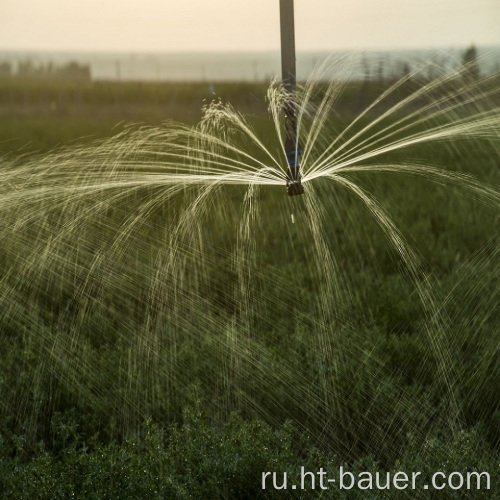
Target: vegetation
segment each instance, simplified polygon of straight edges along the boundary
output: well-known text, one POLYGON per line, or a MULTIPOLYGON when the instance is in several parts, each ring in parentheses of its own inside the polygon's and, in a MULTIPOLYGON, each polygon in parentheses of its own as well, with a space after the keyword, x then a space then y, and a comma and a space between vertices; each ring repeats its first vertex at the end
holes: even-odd
MULTIPOLYGON (((321 229, 314 228, 302 201, 287 199, 275 186, 260 188, 252 225, 244 226, 246 186, 228 186, 200 211, 192 210, 192 192, 187 188, 150 210, 141 210, 164 186, 133 189, 110 203, 96 192, 95 209, 85 212, 86 202, 56 206, 29 219, 35 200, 6 204, 17 186, 2 186, 3 220, 0 259, 2 274, 0 330, 0 495, 7 498, 229 498, 283 497, 284 492, 261 491, 261 472, 329 469, 419 471, 427 477, 436 471, 488 471, 492 477, 492 491, 445 490, 439 498, 494 498, 498 496, 500 448, 500 338, 498 310, 500 266, 497 247, 498 208, 468 195, 463 183, 451 187, 413 176, 352 173, 352 179, 378 199, 422 259, 422 282, 432 292, 436 308, 425 309, 401 260, 360 201, 322 179, 310 184, 321 212, 321 229), (334 315, 327 302, 331 293, 324 257, 312 243, 320 231, 333 250, 340 269, 334 315), (175 258, 179 268, 170 271, 161 251, 176 237, 183 252, 175 258), (196 260, 198 241, 203 241, 203 261, 196 260), (118 230, 138 218, 125 237, 118 230), (91 214, 79 225, 81 212, 91 214)), ((197 122, 207 91, 204 85, 171 85, 99 82, 40 82, 0 80, 0 113, 9 118, 0 125, 5 168, 20 168, 24 160, 19 151, 51 165, 109 151, 134 137, 135 128, 114 139, 56 151, 51 156, 35 155, 89 134, 106 139, 120 120, 140 120, 156 126, 165 118, 197 122)), ((436 141, 427 147, 412 146, 385 159, 394 163, 400 156, 472 174, 491 187, 500 184, 498 142, 465 140, 451 144, 436 141)), ((241 84, 217 86, 217 93, 245 112, 252 111, 254 127, 265 136, 273 130, 265 117, 264 87, 241 84)), ((344 90, 329 125, 334 137, 380 89, 380 83, 354 82, 344 90)), ((434 498, 435 491, 373 493, 372 498, 434 498)), ((331 498, 367 498, 365 491, 334 492, 331 498)), ((411 80, 390 102, 396 102, 413 89, 411 80)), ((147 138, 152 128, 136 132, 147 138)))
POLYGON ((479 79, 480 73, 479 62, 477 50, 475 46, 471 45, 463 54, 462 58, 463 72, 464 78, 475 80, 479 79))
MULTIPOLYGON (((73 416, 54 415, 53 430, 60 444, 57 453, 46 451, 41 444, 32 460, 27 462, 18 457, 10 458, 7 446, 3 445, 0 466, 0 490, 4 498, 39 499, 67 498, 76 497, 101 499, 180 498, 281 498, 292 491, 273 490, 269 485, 264 493, 261 488, 263 471, 287 472, 290 478, 300 477, 301 466, 307 471, 328 470, 332 478, 342 465, 348 471, 365 471, 375 474, 381 466, 372 455, 349 465, 333 454, 325 454, 288 422, 276 430, 261 421, 247 422, 234 413, 222 427, 216 427, 204 420, 200 414, 193 412, 186 415, 184 426, 172 426, 166 431, 147 420, 140 436, 129 438, 119 445, 115 443, 104 445, 96 437, 86 442, 81 438, 73 416)), ((410 435, 407 439, 405 452, 391 471, 421 471, 423 481, 430 483, 430 476, 438 470, 448 474, 456 470, 495 470, 499 464, 489 456, 478 432, 473 430, 452 435, 442 435, 428 440, 418 454, 411 450, 416 444, 410 435)), ((497 491, 483 489, 479 491, 456 491, 449 489, 440 492, 441 497, 447 499, 474 498, 493 499, 497 491)), ((368 492, 355 489, 330 491, 331 498, 363 500, 368 492)), ((402 492, 393 488, 387 491, 373 493, 373 499, 401 499, 402 492)), ((15 436, 16 451, 22 453, 22 437, 15 436)), ((306 492, 309 497, 320 496, 321 489, 316 485, 317 490, 306 492)), ((412 491, 413 498, 421 498, 419 491, 412 491)))

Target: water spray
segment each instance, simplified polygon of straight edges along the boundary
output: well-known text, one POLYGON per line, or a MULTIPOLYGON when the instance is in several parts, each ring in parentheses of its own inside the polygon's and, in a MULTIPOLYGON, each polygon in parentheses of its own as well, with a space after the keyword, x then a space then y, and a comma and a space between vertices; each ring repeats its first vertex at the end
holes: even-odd
POLYGON ((304 188, 301 182, 300 167, 300 158, 301 150, 298 138, 296 111, 296 107, 294 98, 296 90, 296 64, 295 45, 294 22, 294 5, 293 0, 280 0, 281 49, 282 73, 282 79, 284 87, 289 97, 285 101, 284 107, 285 129, 285 151, 288 165, 287 176, 287 193, 291 196, 302 194, 304 193, 304 188))

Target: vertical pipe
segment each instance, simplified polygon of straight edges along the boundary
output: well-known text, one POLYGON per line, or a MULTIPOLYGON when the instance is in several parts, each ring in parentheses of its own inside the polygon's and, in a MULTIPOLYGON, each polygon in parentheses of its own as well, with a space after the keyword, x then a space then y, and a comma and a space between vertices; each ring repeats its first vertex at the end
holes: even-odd
POLYGON ((281 53, 282 75, 282 80, 287 92, 294 93, 296 89, 296 65, 295 42, 294 17, 294 0, 280 0, 280 13, 281 35, 281 53))
POLYGON ((302 194, 304 191, 301 182, 299 161, 300 149, 298 142, 297 123, 294 99, 294 95, 296 91, 296 65, 295 42, 294 17, 294 0, 280 0, 281 53, 282 79, 285 90, 292 96, 292 99, 285 101, 284 109, 285 127, 285 151, 288 163, 287 182, 287 191, 289 195, 302 194))

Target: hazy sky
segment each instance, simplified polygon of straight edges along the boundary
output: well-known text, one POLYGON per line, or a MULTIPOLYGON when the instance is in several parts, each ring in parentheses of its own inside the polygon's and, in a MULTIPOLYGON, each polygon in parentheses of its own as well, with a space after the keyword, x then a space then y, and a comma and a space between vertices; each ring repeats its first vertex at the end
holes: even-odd
MULTIPOLYGON (((279 0, 0 0, 0 50, 11 49, 87 50, 120 51, 249 51, 274 50, 279 48, 279 0)), ((376 48, 462 47, 471 44, 500 44, 500 0, 295 0, 297 50, 331 50, 347 48, 371 49, 376 48)))

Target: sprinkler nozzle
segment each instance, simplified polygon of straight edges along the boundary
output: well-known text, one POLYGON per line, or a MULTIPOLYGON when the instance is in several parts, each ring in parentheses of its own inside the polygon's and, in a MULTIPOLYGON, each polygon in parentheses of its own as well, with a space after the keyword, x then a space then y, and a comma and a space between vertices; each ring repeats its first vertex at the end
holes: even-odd
POLYGON ((301 150, 294 150, 287 153, 288 170, 286 186, 287 184, 287 195, 292 196, 304 194, 304 188, 301 182, 301 178, 299 164, 299 155, 301 154, 301 150))
POLYGON ((292 182, 288 182, 287 185, 287 193, 289 196, 293 196, 297 195, 304 194, 304 188, 300 180, 298 181, 292 182))

